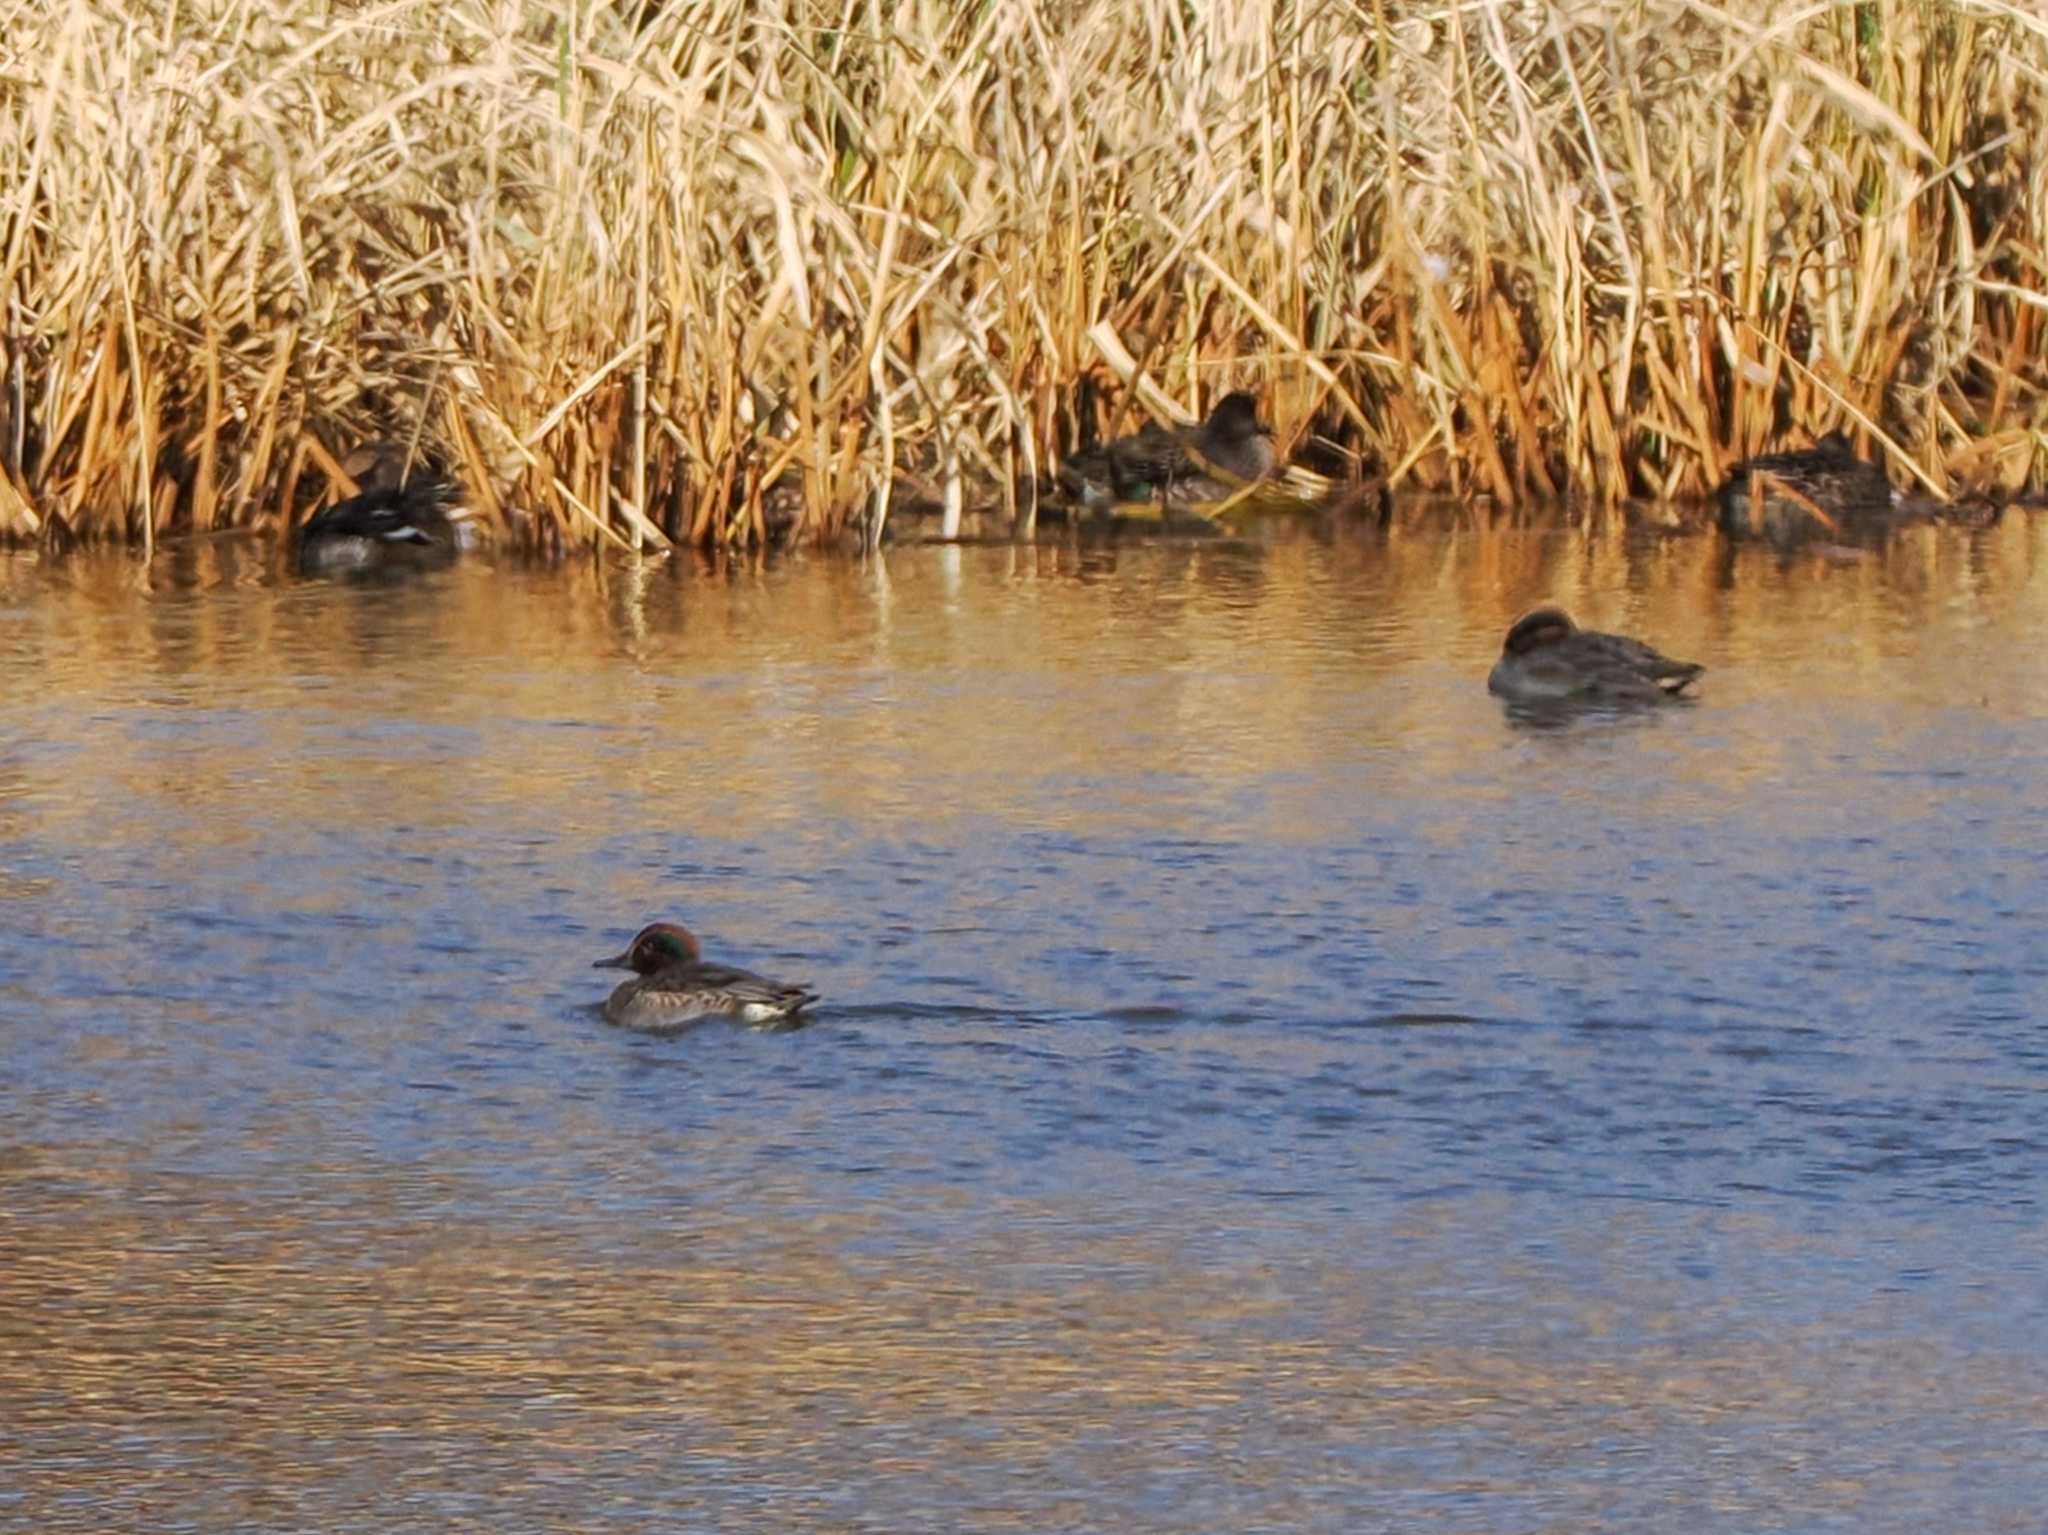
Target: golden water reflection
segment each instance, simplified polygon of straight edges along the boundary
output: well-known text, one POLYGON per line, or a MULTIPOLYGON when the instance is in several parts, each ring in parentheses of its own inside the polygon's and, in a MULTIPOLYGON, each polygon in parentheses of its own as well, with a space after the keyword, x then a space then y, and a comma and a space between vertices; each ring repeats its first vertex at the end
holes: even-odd
POLYGON ((12 1112, 0 1179, 0 1524, 25 1528, 1431 1529, 2032 1527, 2040 1481, 2048 1426, 2030 1252, 2039 1064, 2032 1019, 2046 518, 1981 533, 1919 529, 1868 555, 1729 553, 1714 537, 1540 525, 1296 529, 1242 541, 890 550, 875 560, 476 562, 408 587, 293 582, 249 541, 0 562, 0 1072, 12 1112), (679 902, 738 957, 802 969, 837 1008, 801 1037, 630 1042, 592 1020, 589 960, 679 902), (1507 623, 1543 600, 1710 665, 1701 703, 1659 719, 1542 736, 1507 721, 1482 684, 1507 623))
MULTIPOLYGON (((1083 1514, 1103 1496, 1201 1470, 1274 1520, 1316 1519, 1333 1484, 1372 1507, 1375 1469, 1394 1472, 1425 1523, 1460 1521, 1429 1501, 1509 1492, 1548 1463, 1558 1505, 1599 1506, 1584 1447, 1638 1457, 1659 1440, 1650 1499, 1711 1496, 1731 1510, 1813 1506, 1830 1434, 1867 1434, 1871 1389, 1904 1388, 1942 1356, 1891 1336, 1878 1300, 1818 1335, 1731 1329, 1652 1280, 1627 1299, 1575 1293, 1511 1260, 1498 1270, 1526 1325, 1444 1287, 1470 1276, 1356 1253, 1274 1262, 1256 1252, 1194 1262, 1169 1233, 1090 1231, 1078 1211, 1006 1207, 1000 1233, 920 1255, 860 1256, 891 1224, 886 1211, 851 1211, 754 1232, 622 1233, 602 1249, 476 1218, 364 1224, 343 1244, 276 1207, 237 1207, 217 1189, 163 1188, 122 1216, 96 1198, 63 1209, 16 1172, 6 1205, 35 1217, 0 1244, 0 1309, 11 1366, 0 1399, 14 1444, 15 1516, 40 1529, 84 1507, 110 1525, 174 1509, 204 1528, 344 1507, 355 1517, 398 1519, 434 1506, 535 1518, 594 1477, 672 1508, 718 1508, 747 1525, 746 1494, 773 1495, 777 1518, 850 1513, 849 1524, 943 1516, 1020 1530, 1083 1514), (707 1262, 691 1249, 737 1239, 744 1254, 707 1262), (1818 1345, 1862 1329, 1863 1350, 1818 1345)), ((1946 1395, 1975 1422, 2048 1423, 2048 1392, 2024 1370, 1991 1361, 1946 1395)), ((1867 1493, 1851 1455, 1817 1501, 1853 1517, 1867 1493)), ((1392 1238, 1430 1250, 1433 1221, 1485 1215, 1422 1207, 1392 1238)), ((1166 1496, 1129 1514, 1136 1528, 1171 1528, 1191 1511, 1166 1496)))

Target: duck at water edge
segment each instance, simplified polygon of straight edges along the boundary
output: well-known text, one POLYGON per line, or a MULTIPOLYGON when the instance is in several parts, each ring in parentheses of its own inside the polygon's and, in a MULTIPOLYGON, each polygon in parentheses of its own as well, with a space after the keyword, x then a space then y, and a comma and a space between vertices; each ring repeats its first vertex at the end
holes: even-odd
POLYGON ((296 553, 298 569, 305 575, 347 574, 437 566, 452 561, 460 545, 454 512, 460 501, 460 489, 453 481, 415 465, 408 475, 404 451, 390 443, 357 450, 342 466, 363 488, 359 494, 315 513, 299 531, 296 553))
POLYGON ((1271 477, 1277 462, 1272 426, 1260 419, 1256 398, 1246 391, 1228 393, 1199 426, 1167 428, 1150 422, 1139 432, 1072 455, 1059 465, 1058 478, 1067 495, 1093 511, 1105 511, 1120 503, 1157 501, 1163 508, 1185 510, 1225 500, 1246 485, 1271 477))
POLYGON ((1782 544, 1810 537, 1866 533, 1891 522, 1899 501, 1882 468, 1857 457, 1846 436, 1835 432, 1811 448, 1764 455, 1736 464, 1716 493, 1720 525, 1729 537, 1738 539, 1762 536, 1782 544))

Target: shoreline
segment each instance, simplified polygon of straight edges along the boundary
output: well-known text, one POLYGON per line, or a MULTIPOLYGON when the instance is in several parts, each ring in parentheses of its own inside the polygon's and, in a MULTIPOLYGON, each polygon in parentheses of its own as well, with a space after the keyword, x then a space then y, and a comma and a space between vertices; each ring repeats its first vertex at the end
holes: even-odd
MULTIPOLYGON (((1949 530, 1968 535, 1990 533, 2012 516, 2048 511, 2048 494, 2028 494, 1972 507, 1923 501, 1881 525, 1848 530, 1839 537, 1812 536, 1776 541, 1765 537, 1731 538, 1719 528, 1711 496, 1605 506, 1568 497, 1503 507, 1476 500, 1420 492, 1391 498, 1384 513, 1326 504, 1265 511, 1254 517, 1217 520, 1192 512, 1161 517, 1156 510, 1066 515, 1063 509, 1041 510, 1032 530, 1007 525, 1000 510, 963 514, 963 531, 951 537, 938 532, 939 512, 892 517, 879 546, 864 544, 850 529, 833 541, 623 548, 581 543, 547 548, 482 536, 438 569, 491 561, 546 567, 619 557, 656 563, 686 557, 716 565, 734 559, 755 563, 796 555, 865 559, 886 550, 1003 548, 1052 549, 1138 543, 1243 543, 1256 540, 1262 526, 1293 523, 1394 537, 1428 532, 1441 521, 1477 517, 1484 528, 1607 528, 1625 535, 1717 539, 1732 548, 1756 547, 1782 555, 1862 556, 1880 551, 1892 538, 1918 530, 1949 530)), ((274 527, 247 525, 160 535, 146 552, 139 543, 107 537, 36 542, 0 542, 0 559, 40 556, 59 559, 115 553, 151 559, 212 546, 258 548, 284 572, 292 572, 292 535, 274 527)), ((303 574, 307 581, 405 580, 409 572, 303 574)))

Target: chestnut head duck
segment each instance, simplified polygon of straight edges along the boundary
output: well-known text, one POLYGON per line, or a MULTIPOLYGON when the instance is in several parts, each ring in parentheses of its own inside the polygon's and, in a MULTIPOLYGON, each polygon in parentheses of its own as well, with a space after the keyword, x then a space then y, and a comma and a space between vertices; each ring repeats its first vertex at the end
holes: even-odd
POLYGON ((679 924, 658 921, 640 930, 623 953, 595 962, 594 968, 620 968, 637 972, 616 987, 604 1005, 604 1017, 615 1025, 653 1033, 675 1033, 707 1018, 727 1017, 758 1026, 789 1025, 800 1011, 818 998, 809 987, 779 982, 740 968, 704 962, 697 937, 679 924))

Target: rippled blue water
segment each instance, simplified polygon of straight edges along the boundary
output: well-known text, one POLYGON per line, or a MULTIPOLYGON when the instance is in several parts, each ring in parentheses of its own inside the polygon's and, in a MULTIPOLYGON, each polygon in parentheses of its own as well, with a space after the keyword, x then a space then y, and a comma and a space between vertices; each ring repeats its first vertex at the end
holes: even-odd
POLYGON ((409 585, 294 584, 233 543, 173 553, 150 571, 120 557, 0 562, 1 1347, 24 1364, 0 1385, 0 1523, 60 1527, 396 1529, 455 1524, 747 1529, 2035 1529, 2048 1488, 2041 1153, 2048 1142, 2048 684, 2043 529, 2018 519, 1986 535, 1922 532, 1863 560, 1728 553, 1707 537, 1465 527, 1077 549, 898 549, 869 564, 799 558, 762 568, 471 565, 409 585), (1482 682, 1508 620, 1542 599, 1710 666, 1698 705, 1540 728, 1505 716, 1482 682), (827 1001, 808 1030, 643 1039, 602 1024, 600 958, 653 916, 687 919, 714 955, 819 986, 827 1001))

